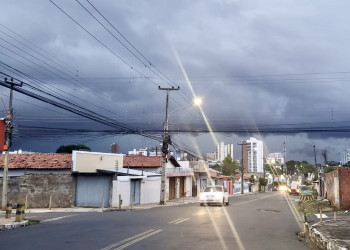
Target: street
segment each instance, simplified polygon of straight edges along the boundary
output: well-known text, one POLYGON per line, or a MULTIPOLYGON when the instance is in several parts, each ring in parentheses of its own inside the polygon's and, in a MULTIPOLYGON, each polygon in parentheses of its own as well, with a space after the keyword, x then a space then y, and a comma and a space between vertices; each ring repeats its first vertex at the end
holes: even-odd
POLYGON ((99 213, 61 213, 31 214, 29 218, 42 220, 39 224, 12 230, 0 232, 0 249, 122 249, 126 248, 133 249, 244 249, 310 249, 305 243, 298 240, 296 233, 302 231, 284 193, 276 192, 230 197, 230 205, 225 207, 215 206, 208 206, 200 207, 198 203, 168 207, 160 207, 144 210, 122 211, 115 211, 99 213))

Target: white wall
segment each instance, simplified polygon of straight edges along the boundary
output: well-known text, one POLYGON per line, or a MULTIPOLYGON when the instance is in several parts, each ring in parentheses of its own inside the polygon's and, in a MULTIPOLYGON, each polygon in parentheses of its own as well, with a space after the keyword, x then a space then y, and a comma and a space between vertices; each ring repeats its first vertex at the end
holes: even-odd
MULTIPOLYGON (((156 203, 160 201, 160 194, 161 176, 156 177, 150 177, 142 179, 141 178, 140 197, 140 204, 156 203)), ((112 191, 112 207, 119 207, 119 194, 121 194, 122 203, 122 207, 129 207, 130 205, 131 180, 130 176, 118 176, 118 180, 113 180, 112 191)))
POLYGON ((150 178, 145 178, 144 181, 141 182, 141 187, 140 202, 141 204, 156 203, 160 201, 160 191, 161 181, 161 177, 148 177, 150 178))
POLYGON ((119 168, 123 168, 123 155, 121 154, 101 153, 95 152, 77 151, 73 151, 72 156, 73 165, 72 170, 73 172, 88 173, 96 173, 97 169, 110 168, 115 168, 117 164, 119 168))
POLYGON ((130 206, 130 191, 131 185, 130 181, 129 176, 118 176, 118 180, 113 180, 112 191, 112 207, 119 207, 119 194, 121 194, 122 203, 122 207, 129 206, 130 206))

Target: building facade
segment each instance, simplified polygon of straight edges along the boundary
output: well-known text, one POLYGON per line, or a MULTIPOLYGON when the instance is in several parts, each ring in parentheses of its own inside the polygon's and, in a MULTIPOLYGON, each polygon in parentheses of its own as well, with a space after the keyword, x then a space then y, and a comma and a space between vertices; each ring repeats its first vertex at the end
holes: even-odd
POLYGON ((246 172, 258 173, 262 173, 263 171, 263 163, 264 165, 263 158, 263 142, 253 137, 250 137, 250 139, 242 142, 243 146, 243 166, 246 172))
POLYGON ((342 152, 341 157, 341 161, 343 165, 347 164, 350 160, 350 149, 346 149, 342 152))
POLYGON ((272 165, 273 166, 279 168, 284 165, 285 161, 284 155, 281 153, 270 153, 266 158, 266 164, 272 165))
POLYGON ((229 154, 233 160, 233 144, 229 144, 225 145, 224 142, 221 142, 217 144, 216 149, 216 154, 217 160, 222 162, 229 154))

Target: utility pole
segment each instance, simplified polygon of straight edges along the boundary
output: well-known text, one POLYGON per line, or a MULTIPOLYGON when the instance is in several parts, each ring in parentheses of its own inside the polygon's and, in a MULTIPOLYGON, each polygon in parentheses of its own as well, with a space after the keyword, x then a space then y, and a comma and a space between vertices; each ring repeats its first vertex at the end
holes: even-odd
POLYGON ((2 197, 2 204, 1 209, 4 211, 6 208, 8 196, 8 162, 9 152, 11 144, 12 134, 12 120, 13 110, 12 106, 13 96, 13 87, 16 86, 22 87, 22 83, 18 84, 13 82, 12 78, 11 81, 7 81, 6 77, 4 83, 10 85, 10 91, 9 108, 6 119, 6 127, 5 134, 7 149, 4 160, 3 182, 2 197))
POLYGON ((164 127, 163 131, 163 135, 162 156, 162 167, 161 186, 160 201, 160 205, 165 205, 166 203, 166 166, 168 159, 167 160, 168 150, 168 144, 171 144, 170 135, 169 137, 168 130, 168 116, 169 96, 169 92, 175 90, 179 90, 180 88, 179 87, 175 88, 174 87, 170 88, 161 88, 159 85, 158 89, 161 90, 165 90, 167 91, 166 102, 166 110, 164 127))
POLYGON ((283 150, 284 164, 283 163, 284 167, 282 170, 284 170, 287 175, 287 171, 286 158, 286 142, 284 139, 283 144, 283 150))
POLYGON ((242 144, 237 143, 237 145, 241 145, 242 147, 241 164, 240 168, 241 174, 241 194, 244 194, 244 163, 243 165, 244 161, 243 163, 244 156, 243 158, 243 146, 250 145, 247 143, 240 143, 242 144))
POLYGON ((322 197, 322 183, 320 173, 321 173, 320 169, 318 169, 317 159, 316 156, 316 152, 315 145, 313 145, 314 151, 314 153, 315 167, 317 174, 318 172, 319 188, 319 197, 322 197))

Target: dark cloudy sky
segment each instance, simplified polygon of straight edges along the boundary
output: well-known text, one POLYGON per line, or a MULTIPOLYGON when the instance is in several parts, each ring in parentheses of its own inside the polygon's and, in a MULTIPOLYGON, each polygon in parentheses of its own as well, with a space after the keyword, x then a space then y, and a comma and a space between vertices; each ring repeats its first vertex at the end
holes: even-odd
MULTIPOLYGON (((76 105, 77 110, 104 116, 134 131, 158 131, 163 128, 165 105, 165 93, 157 87, 180 86, 180 91, 172 91, 169 110, 175 110, 189 104, 195 95, 203 99, 202 110, 216 134, 200 133, 178 133, 173 135, 173 141, 185 148, 204 154, 215 150, 215 140, 234 144, 250 136, 263 139, 266 145, 265 152, 281 152, 283 139, 287 141, 287 159, 306 160, 313 161, 313 144, 319 151, 327 149, 330 159, 339 161, 341 152, 350 146, 349 133, 350 121, 348 117, 350 72, 348 66, 350 35, 348 31, 350 2, 346 1, 262 1, 103 1, 89 0, 69 1, 47 0, 29 1, 2 1, 0 20, 0 77, 11 76, 26 83, 22 88, 69 106, 76 105)), ((120 134, 115 131, 116 127, 103 125, 15 92, 14 106, 16 127, 12 149, 52 152, 61 144, 84 143, 95 151, 108 152, 110 143, 119 142, 123 152, 135 148, 156 146, 158 142, 141 136, 120 134)), ((186 107, 170 115, 170 129, 182 131, 206 130, 207 126, 199 109, 195 107, 186 107)), ((6 106, 1 108, 1 116, 5 116, 5 110, 8 106, 9 89, 0 86, 0 94, 6 106)), ((235 149, 235 158, 240 156, 238 145, 235 149)))

